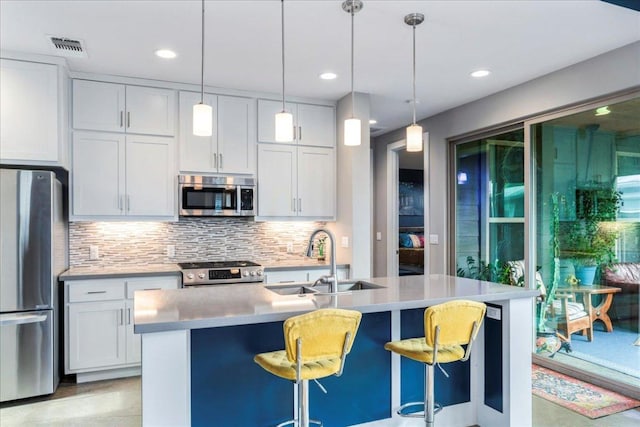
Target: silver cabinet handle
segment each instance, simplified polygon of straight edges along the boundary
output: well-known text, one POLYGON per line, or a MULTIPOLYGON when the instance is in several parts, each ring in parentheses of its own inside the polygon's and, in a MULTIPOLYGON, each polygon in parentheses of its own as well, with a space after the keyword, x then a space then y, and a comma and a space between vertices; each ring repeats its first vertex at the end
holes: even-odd
POLYGON ((156 290, 160 290, 163 288, 144 288, 143 290, 145 291, 156 290))
POLYGON ((292 198, 292 211, 295 212, 296 212, 296 199, 294 198, 292 198))
POLYGON ((124 309, 120 309, 119 312, 120 310, 120 323, 118 324, 123 325, 124 323, 124 309))
POLYGON ((218 167, 217 153, 215 153, 211 156, 213 156, 214 169, 217 169, 218 167))
POLYGON ((119 127, 122 128, 123 126, 123 121, 124 111, 121 110, 120 113, 120 123, 119 127))
POLYGON ((129 307, 127 310, 127 323, 128 325, 131 324, 131 310, 129 307))
POLYGON ((302 209, 301 198, 298 198, 298 212, 301 213, 302 211, 302 209))
POLYGON ((223 155, 221 152, 219 155, 219 169, 223 170, 223 155))
POLYGON ((298 139, 301 140, 303 139, 302 134, 302 130, 300 125, 298 128, 299 129, 298 134, 298 139))
POLYGON ((126 211, 129 212, 130 210, 130 197, 128 194, 126 197, 126 211))
POLYGON ((103 291, 87 291, 87 294, 105 294, 108 292, 105 290, 101 290, 103 291))
POLYGON ((121 212, 123 210, 122 203, 122 199, 124 197, 120 195, 118 198, 118 208, 121 212))
POLYGON ((296 140, 296 126, 293 126, 293 140, 296 140))
POLYGON ((131 126, 131 113, 129 112, 127 112, 127 128, 130 128, 131 126))

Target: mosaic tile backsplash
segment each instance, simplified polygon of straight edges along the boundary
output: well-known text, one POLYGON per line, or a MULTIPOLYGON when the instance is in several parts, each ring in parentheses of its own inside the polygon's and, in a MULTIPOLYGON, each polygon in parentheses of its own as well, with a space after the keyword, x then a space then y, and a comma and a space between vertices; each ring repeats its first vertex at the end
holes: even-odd
POLYGON ((171 263, 203 261, 238 260, 247 260, 265 263, 291 259, 300 259, 312 231, 325 225, 320 222, 255 222, 252 218, 182 218, 177 222, 70 222, 69 227, 70 267, 88 267, 171 263), (99 260, 90 260, 90 246, 98 246, 99 260), (167 248, 170 244, 175 246, 175 257, 167 257, 167 248), (293 252, 287 254, 287 248, 293 245, 293 252))

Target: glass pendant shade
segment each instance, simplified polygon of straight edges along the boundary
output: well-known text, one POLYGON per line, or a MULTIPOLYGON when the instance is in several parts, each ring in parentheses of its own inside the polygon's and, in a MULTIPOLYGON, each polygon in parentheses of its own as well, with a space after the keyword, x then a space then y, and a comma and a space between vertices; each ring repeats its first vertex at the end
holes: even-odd
POLYGON ((344 126, 344 145, 349 146, 356 146, 361 145, 361 123, 360 119, 355 118, 345 119, 344 126))
POLYGON ((212 107, 208 105, 203 103, 193 105, 193 134, 197 136, 212 136, 212 125, 213 111, 212 107))
POLYGON ((422 136, 423 132, 421 126, 414 124, 406 127, 406 151, 411 152, 417 152, 422 150, 423 143, 422 136))
POLYGON ((275 138, 276 142, 292 142, 294 138, 293 137, 293 115, 285 111, 275 114, 275 138))

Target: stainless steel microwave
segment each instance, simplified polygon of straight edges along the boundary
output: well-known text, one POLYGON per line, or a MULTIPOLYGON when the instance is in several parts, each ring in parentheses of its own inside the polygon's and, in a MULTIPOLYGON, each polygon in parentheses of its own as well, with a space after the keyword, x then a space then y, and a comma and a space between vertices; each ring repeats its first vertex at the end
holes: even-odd
POLYGON ((250 178, 227 176, 219 177, 207 176, 179 175, 179 216, 255 216, 255 180, 250 178))

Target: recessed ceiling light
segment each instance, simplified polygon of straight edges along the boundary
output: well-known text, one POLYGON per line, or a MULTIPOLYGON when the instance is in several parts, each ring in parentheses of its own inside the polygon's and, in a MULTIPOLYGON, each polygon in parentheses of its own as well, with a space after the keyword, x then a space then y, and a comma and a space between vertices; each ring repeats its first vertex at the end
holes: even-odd
POLYGON ((327 72, 320 74, 320 76, 319 77, 324 80, 332 80, 337 78, 337 74, 336 74, 332 72, 327 72))
POLYGON ((482 69, 484 70, 477 70, 473 72, 470 74, 471 76, 476 78, 485 77, 489 75, 490 74, 490 70, 486 70, 482 69))
POLYGON ((155 51, 156 56, 166 59, 172 59, 176 57, 177 56, 175 52, 171 50, 167 49, 160 49, 155 51))
POLYGON ((596 111, 595 116, 599 116, 606 115, 611 113, 608 106, 602 106, 604 107, 597 108, 596 111))
POLYGON ((377 124, 377 120, 373 119, 370 119, 369 122, 369 124, 374 125, 372 124, 377 124))

